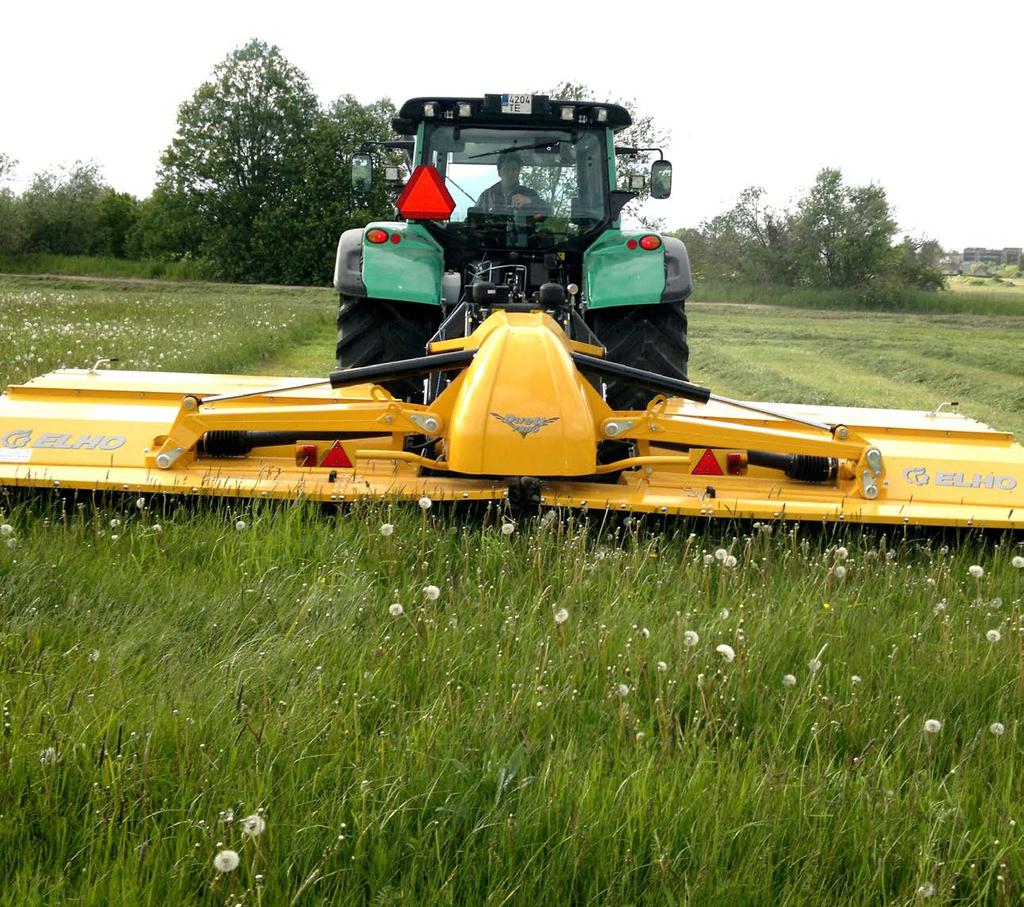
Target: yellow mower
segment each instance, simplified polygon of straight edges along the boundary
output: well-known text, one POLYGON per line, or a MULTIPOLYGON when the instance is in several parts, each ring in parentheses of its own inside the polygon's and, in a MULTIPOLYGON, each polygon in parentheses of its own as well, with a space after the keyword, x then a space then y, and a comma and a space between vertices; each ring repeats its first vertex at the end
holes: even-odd
MULTIPOLYGON (((581 509, 713 517, 1024 529, 1024 451, 1011 436, 954 413, 768 404, 729 400, 686 380, 686 323, 683 305, 691 287, 688 259, 678 239, 621 228, 618 214, 634 193, 616 189, 616 161, 652 150, 616 147, 614 136, 630 122, 623 108, 521 95, 490 95, 482 98, 420 98, 406 103, 393 124, 402 141, 386 143, 388 153, 406 153, 412 172, 397 201, 401 219, 346 232, 339 243, 334 282, 340 294, 338 368, 322 379, 63 369, 10 388, 0 399, 0 486, 345 502, 387 499, 458 501, 504 500, 581 509)), ((671 165, 658 159, 647 176, 656 199, 671 191, 671 165)), ((353 161, 353 186, 369 186, 374 163, 368 152, 353 161)), ((389 164, 387 176, 400 180, 402 167, 389 164)))

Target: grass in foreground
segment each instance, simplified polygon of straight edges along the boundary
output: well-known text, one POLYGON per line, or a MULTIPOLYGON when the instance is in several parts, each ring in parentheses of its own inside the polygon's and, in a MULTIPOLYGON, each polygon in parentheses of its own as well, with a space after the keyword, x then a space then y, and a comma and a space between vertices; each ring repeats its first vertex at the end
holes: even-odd
POLYGON ((1014 550, 968 540, 951 552, 935 543, 853 532, 837 540, 769 527, 661 535, 550 518, 519 522, 507 536, 497 513, 481 519, 380 508, 329 519, 306 507, 162 512, 157 500, 116 510, 38 505, 6 515, 13 546, 0 549, 5 782, 0 799, 2 903, 439 903, 895 903, 933 892, 939 902, 998 903, 1014 899, 1024 868, 1017 823, 1022 821, 1023 570, 1013 567, 1014 550), (212 860, 224 848, 240 853, 239 869, 220 875, 212 860), (263 835, 247 837, 239 821, 256 813, 267 823, 263 835))

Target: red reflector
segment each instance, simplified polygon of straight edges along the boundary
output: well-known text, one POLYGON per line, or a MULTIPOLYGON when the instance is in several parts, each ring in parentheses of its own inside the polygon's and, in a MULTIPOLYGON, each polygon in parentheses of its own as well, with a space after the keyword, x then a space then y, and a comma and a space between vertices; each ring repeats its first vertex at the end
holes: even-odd
POLYGON ((746 464, 743 455, 738 452, 728 452, 726 460, 726 467, 729 475, 740 475, 745 473, 746 469, 746 464))
POLYGON ((396 232, 397 233, 392 233, 390 238, 392 243, 396 244, 400 243, 402 238, 400 234, 396 232))
POLYGON ((351 468, 352 464, 340 442, 336 441, 324 458, 320 465, 324 467, 332 467, 351 468))
POLYGON ((658 249, 661 245, 661 241, 659 237, 651 235, 646 235, 640 241, 640 246, 646 250, 653 250, 658 249))
POLYGON ((298 466, 305 467, 315 467, 317 464, 317 455, 318 451, 316 445, 300 445, 297 450, 296 455, 296 462, 298 466))
POLYGON ((396 202, 400 214, 407 219, 436 220, 448 220, 455 208, 455 203, 445 186, 439 173, 433 166, 418 165, 396 202))
POLYGON ((387 231, 375 227, 367 232, 366 237, 369 242, 376 244, 381 244, 386 242, 389 235, 387 231))
POLYGON ((695 467, 692 471, 692 475, 723 475, 722 469, 714 455, 711 449, 706 449, 695 467))
POLYGON ((635 250, 638 245, 637 241, 634 239, 629 239, 626 244, 630 250, 635 250))

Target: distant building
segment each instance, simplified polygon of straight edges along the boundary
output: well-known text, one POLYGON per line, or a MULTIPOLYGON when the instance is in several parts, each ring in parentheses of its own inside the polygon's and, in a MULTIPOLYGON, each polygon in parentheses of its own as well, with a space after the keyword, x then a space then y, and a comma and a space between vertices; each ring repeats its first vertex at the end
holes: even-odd
POLYGON ((969 247, 964 249, 962 256, 962 262, 961 266, 964 271, 969 271, 976 266, 984 266, 998 267, 1008 265, 1020 267, 1022 263, 1022 247, 1008 247, 1001 249, 990 249, 979 247, 969 247))

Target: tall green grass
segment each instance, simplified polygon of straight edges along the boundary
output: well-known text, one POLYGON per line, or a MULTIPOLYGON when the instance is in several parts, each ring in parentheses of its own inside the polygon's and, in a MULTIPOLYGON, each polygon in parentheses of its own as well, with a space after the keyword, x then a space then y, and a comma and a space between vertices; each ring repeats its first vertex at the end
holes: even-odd
POLYGON ((124 259, 96 256, 71 256, 40 253, 30 253, 22 255, 0 255, 0 273, 12 274, 61 275, 183 280, 199 280, 209 278, 203 262, 187 260, 124 259))
POLYGON ((754 285, 721 281, 699 281, 695 283, 693 301, 759 304, 799 308, 853 311, 902 312, 928 314, 963 314, 1024 316, 1024 297, 1005 293, 963 292, 948 290, 930 291, 907 288, 893 288, 885 290, 795 287, 776 285, 754 285))

